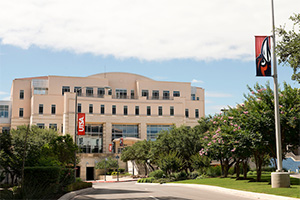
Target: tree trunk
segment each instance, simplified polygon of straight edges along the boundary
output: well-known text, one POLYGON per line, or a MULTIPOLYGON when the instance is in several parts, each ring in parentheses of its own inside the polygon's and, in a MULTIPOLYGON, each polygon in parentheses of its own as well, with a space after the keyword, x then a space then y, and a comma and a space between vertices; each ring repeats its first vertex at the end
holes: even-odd
POLYGON ((226 178, 228 176, 229 164, 228 162, 230 162, 226 159, 225 158, 223 165, 224 163, 224 177, 226 178))
POLYGON ((240 159, 238 159, 235 165, 236 175, 236 179, 239 179, 240 175, 240 159))
POLYGON ((243 160, 243 174, 245 181, 247 178, 247 174, 248 170, 247 172, 248 168, 247 170, 248 166, 248 158, 247 158, 243 160))
POLYGON ((221 157, 220 161, 221 167, 221 174, 223 177, 224 173, 224 167, 223 163, 224 163, 221 157))
POLYGON ((256 168, 257 176, 256 180, 257 182, 261 181, 261 174, 263 159, 264 155, 260 155, 262 154, 259 152, 255 152, 255 157, 254 155, 255 159, 256 168))

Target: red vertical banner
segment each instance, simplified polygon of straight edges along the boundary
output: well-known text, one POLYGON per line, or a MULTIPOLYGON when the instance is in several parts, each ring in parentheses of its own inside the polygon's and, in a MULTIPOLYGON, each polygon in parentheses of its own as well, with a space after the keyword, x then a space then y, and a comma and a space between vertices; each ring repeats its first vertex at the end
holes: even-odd
POLYGON ((112 144, 109 144, 109 152, 112 152, 112 144))
POLYGON ((256 76, 271 76, 271 60, 270 41, 270 37, 268 36, 255 36, 255 47, 256 65, 256 76))
POLYGON ((123 146, 123 138, 120 138, 120 146, 123 146))
POLYGON ((78 130, 78 135, 85 135, 85 113, 78 113, 78 126, 77 124, 78 130))

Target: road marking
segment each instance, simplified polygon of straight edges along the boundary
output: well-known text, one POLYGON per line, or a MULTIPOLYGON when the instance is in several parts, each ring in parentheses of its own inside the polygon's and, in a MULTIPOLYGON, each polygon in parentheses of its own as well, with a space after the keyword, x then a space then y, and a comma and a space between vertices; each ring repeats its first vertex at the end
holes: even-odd
POLYGON ((156 200, 160 200, 159 199, 153 196, 149 196, 152 198, 156 200))

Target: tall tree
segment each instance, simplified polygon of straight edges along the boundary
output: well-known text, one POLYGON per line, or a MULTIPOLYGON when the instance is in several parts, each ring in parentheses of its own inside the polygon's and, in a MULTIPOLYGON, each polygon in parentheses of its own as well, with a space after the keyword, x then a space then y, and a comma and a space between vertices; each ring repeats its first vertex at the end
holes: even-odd
POLYGON ((300 84, 300 14, 294 14, 294 15, 289 18, 289 19, 293 21, 294 26, 293 26, 292 30, 287 31, 285 27, 286 26, 280 26, 280 27, 276 29, 277 34, 280 38, 281 39, 278 43, 276 48, 277 54, 279 57, 279 63, 287 64, 291 65, 290 66, 293 70, 292 80, 297 80, 300 84))

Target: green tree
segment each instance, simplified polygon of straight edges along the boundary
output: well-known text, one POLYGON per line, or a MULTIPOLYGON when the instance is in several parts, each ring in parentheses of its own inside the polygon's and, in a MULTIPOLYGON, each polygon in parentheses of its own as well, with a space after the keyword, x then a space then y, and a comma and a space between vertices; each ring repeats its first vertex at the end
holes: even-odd
POLYGON ((104 159, 97 163, 95 168, 98 169, 102 169, 117 168, 118 166, 118 162, 117 160, 112 158, 113 157, 108 157, 107 160, 104 159))
POLYGON ((157 161, 157 163, 161 170, 163 170, 165 174, 169 175, 175 172, 181 171, 183 166, 184 166, 184 161, 182 157, 181 157, 179 153, 172 151, 168 153, 165 152, 160 154, 159 158, 157 161))
POLYGON ((290 66, 293 70, 292 80, 297 80, 300 84, 300 31, 300 14, 295 14, 289 18, 292 20, 294 24, 293 29, 288 31, 285 28, 285 26, 281 26, 275 30, 278 36, 279 36, 281 40, 278 43, 276 47, 277 54, 279 57, 279 63, 287 64, 291 65, 290 66))

